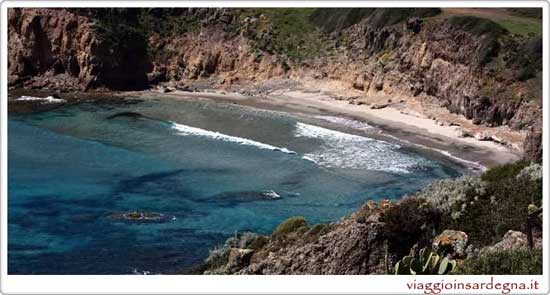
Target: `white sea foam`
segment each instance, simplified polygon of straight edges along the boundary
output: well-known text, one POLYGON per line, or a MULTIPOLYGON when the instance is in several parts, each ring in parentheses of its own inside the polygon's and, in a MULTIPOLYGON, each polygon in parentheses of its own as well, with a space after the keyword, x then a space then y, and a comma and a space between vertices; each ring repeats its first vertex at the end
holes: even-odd
POLYGON ((65 103, 66 101, 67 100, 51 97, 53 96, 43 97, 23 96, 20 97, 15 100, 20 101, 38 101, 41 103, 48 103, 52 104, 57 103, 65 103))
POLYGON ((172 128, 178 130, 180 135, 189 136, 201 136, 223 141, 235 143, 248 146, 253 146, 262 149, 277 151, 280 151, 289 154, 296 154, 296 152, 289 150, 285 148, 278 147, 267 144, 244 138, 228 135, 222 133, 206 130, 200 128, 188 126, 171 122, 172 128))
POLYGON ((261 193, 262 195, 267 197, 271 199, 278 199, 282 197, 274 191, 272 190, 268 190, 270 191, 263 192, 261 193))
POLYGON ((315 118, 347 127, 359 130, 370 130, 374 129, 374 127, 364 122, 359 122, 361 121, 335 116, 327 116, 321 115, 323 116, 315 116, 315 118))
POLYGON ((417 167, 430 165, 429 161, 420 157, 403 153, 398 150, 401 146, 366 137, 355 135, 298 122, 296 125, 295 134, 296 137, 303 137, 321 139, 323 142, 320 148, 313 152, 305 154, 303 158, 314 162, 321 166, 328 167, 359 169, 408 173, 417 167))
POLYGON ((138 270, 134 268, 132 271, 133 274, 136 275, 150 275, 153 274, 149 271, 143 270, 145 271, 138 270))

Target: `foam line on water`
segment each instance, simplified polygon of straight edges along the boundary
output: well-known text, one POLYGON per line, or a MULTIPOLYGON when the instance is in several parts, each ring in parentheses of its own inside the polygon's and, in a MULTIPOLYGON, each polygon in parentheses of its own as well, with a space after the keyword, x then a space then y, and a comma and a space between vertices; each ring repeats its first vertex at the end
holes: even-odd
POLYGON ((179 135, 188 136, 199 136, 206 137, 217 140, 234 143, 242 145, 251 146, 267 150, 280 151, 289 154, 295 154, 297 153, 286 148, 278 147, 267 144, 244 138, 229 135, 218 132, 202 129, 172 122, 171 121, 171 127, 179 132, 179 135))
POLYGON ((431 161, 418 156, 401 152, 399 145, 386 142, 366 137, 342 132, 321 127, 298 122, 294 132, 294 137, 300 137, 313 138, 322 140, 322 144, 315 151, 305 154, 302 158, 305 160, 311 161, 321 166, 332 168, 359 169, 403 173, 409 173, 416 169, 433 165, 431 161))
POLYGON ((321 115, 319 116, 314 116, 314 118, 321 119, 321 120, 333 123, 347 127, 359 130, 365 130, 363 131, 375 129, 374 128, 374 127, 364 122, 358 121, 359 120, 349 119, 344 117, 332 116, 321 115))
POLYGON ((67 100, 51 97, 53 96, 43 97, 23 96, 20 97, 15 100, 20 101, 38 101, 42 103, 65 103, 66 101, 67 100))

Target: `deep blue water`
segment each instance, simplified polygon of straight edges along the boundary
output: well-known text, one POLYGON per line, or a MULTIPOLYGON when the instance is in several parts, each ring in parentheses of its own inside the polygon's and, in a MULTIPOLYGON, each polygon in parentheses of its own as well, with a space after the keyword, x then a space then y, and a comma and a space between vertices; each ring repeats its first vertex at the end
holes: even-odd
POLYGON ((281 113, 205 101, 150 100, 134 104, 106 105, 83 104, 35 114, 10 115, 8 131, 8 273, 13 274, 130 274, 134 272, 168 273, 188 268, 202 261, 210 249, 218 245, 235 232, 248 230, 268 234, 278 223, 291 216, 303 216, 311 223, 334 221, 358 208, 367 199, 396 198, 419 189, 435 179, 454 176, 460 173, 459 168, 396 145, 368 138, 370 126, 352 123, 353 129, 330 123, 335 118, 302 118, 281 113), (110 215, 134 210, 161 213, 175 218, 162 223, 132 223, 114 219, 110 215), (111 115, 127 111, 137 112, 147 116, 142 118, 121 116, 108 119, 111 115), (282 197, 275 199, 265 198, 272 191, 282 197))

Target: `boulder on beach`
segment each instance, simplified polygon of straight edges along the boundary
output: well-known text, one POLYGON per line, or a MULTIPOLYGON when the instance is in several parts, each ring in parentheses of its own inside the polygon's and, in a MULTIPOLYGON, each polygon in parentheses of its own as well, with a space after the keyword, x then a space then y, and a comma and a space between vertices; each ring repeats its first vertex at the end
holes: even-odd
POLYGON ((370 107, 370 109, 380 109, 385 108, 390 104, 386 103, 375 103, 377 104, 372 104, 370 107))

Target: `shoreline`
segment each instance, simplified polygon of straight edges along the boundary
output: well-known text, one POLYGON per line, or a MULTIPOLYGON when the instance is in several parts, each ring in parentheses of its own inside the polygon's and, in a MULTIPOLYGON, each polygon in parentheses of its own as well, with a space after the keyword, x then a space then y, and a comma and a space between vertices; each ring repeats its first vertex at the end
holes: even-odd
MULTIPOLYGON (((521 159, 521 151, 493 141, 481 141, 471 137, 458 137, 459 127, 450 125, 442 125, 435 120, 424 117, 419 113, 409 108, 400 109, 390 106, 379 109, 372 109, 367 105, 352 105, 348 101, 335 99, 328 95, 319 92, 285 89, 287 90, 276 90, 267 95, 261 96, 250 96, 237 93, 218 90, 211 90, 199 92, 188 92, 176 90, 165 94, 155 90, 127 92, 117 94, 117 96, 132 97, 143 99, 176 99, 191 100, 204 99, 273 111, 279 111, 315 120, 317 116, 330 116, 365 123, 378 129, 377 133, 365 135, 373 138, 392 142, 404 146, 421 149, 440 156, 479 172, 487 168, 521 159)), ((352 129, 351 127, 332 122, 333 126, 352 129)), ((475 126, 479 129, 493 129, 501 127, 487 127, 475 126)))
MULTIPOLYGON (((362 131, 338 122, 330 122, 319 119, 318 116, 327 116, 369 125, 378 129, 377 133, 359 134, 369 137, 424 151, 437 158, 448 160, 478 172, 494 166, 518 160, 522 158, 522 151, 519 145, 523 140, 526 133, 519 131, 511 131, 507 126, 491 127, 475 125, 461 115, 452 114, 442 108, 430 107, 431 115, 425 115, 418 102, 413 99, 402 100, 398 102, 388 103, 388 97, 361 97, 355 101, 343 99, 327 91, 311 91, 301 87, 279 88, 275 87, 266 93, 256 95, 244 94, 216 89, 204 89, 194 92, 176 90, 165 93, 154 89, 138 91, 87 93, 72 93, 60 96, 68 101, 66 105, 85 102, 121 103, 119 98, 158 99, 207 100, 255 108, 263 110, 284 112, 328 127, 343 129, 350 132, 358 132, 362 131), (476 133, 496 134, 500 137, 516 139, 507 145, 490 140, 478 140, 472 136, 476 133), (465 137, 458 136, 462 129, 467 131, 471 136, 465 137), (374 104, 388 104, 381 108, 370 108, 374 104)), ((48 96, 51 92, 26 90, 22 89, 9 94, 48 96)), ((39 109, 46 110, 61 107, 66 104, 42 104, 39 109)), ((23 110, 27 109, 28 104, 22 104, 23 110)), ((348 91, 343 91, 347 95, 354 94, 348 91)), ((13 106, 9 104, 11 113, 13 106)))

